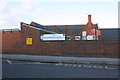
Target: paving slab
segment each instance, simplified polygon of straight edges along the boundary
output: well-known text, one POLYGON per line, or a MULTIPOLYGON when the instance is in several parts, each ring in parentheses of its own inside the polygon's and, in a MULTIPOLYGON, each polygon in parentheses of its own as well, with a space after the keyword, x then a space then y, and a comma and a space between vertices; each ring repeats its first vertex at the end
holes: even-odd
POLYGON ((93 57, 95 58, 87 57, 72 57, 58 56, 47 56, 33 55, 28 55, 14 54, 2 54, 2 58, 5 59, 20 60, 36 61, 45 62, 57 62, 61 63, 59 62, 64 63, 85 63, 92 64, 90 63, 99 64, 109 64, 113 65, 111 64, 115 65, 119 65, 120 63, 120 61, 119 63, 120 59, 116 58, 97 58, 93 57))

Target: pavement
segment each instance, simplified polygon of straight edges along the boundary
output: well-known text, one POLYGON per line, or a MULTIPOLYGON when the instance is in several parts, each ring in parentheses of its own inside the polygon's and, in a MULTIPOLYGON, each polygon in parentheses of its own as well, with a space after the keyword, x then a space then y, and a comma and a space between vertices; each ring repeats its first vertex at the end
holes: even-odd
POLYGON ((32 61, 36 61, 48 63, 81 63, 85 64, 83 63, 88 64, 99 64, 114 65, 120 65, 120 61, 119 63, 120 59, 116 58, 97 58, 93 57, 95 58, 91 57, 72 57, 58 56, 48 56, 34 55, 29 55, 15 54, 2 54, 2 59, 18 60, 32 61))

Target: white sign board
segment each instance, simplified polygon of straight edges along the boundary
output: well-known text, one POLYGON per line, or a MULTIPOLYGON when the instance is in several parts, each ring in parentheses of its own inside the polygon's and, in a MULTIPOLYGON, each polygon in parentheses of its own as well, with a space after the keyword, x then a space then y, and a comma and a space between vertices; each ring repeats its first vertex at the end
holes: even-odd
POLYGON ((82 36, 82 40, 86 40, 86 36, 82 36))
POLYGON ((86 36, 86 31, 83 31, 82 34, 82 36, 86 36))
POLYGON ((75 40, 80 40, 82 38, 79 36, 75 36, 75 40))
POLYGON ((88 35, 87 38, 87 40, 94 40, 94 36, 92 35, 88 35))
POLYGON ((65 35, 63 34, 42 34, 40 37, 41 40, 44 41, 60 41, 65 40, 65 35))

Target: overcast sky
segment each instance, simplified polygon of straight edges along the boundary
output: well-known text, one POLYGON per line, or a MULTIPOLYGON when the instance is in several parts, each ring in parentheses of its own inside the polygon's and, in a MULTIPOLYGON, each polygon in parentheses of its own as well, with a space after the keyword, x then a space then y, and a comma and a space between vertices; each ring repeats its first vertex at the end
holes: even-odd
POLYGON ((88 20, 88 14, 91 14, 92 16, 92 21, 94 24, 98 23, 98 26, 101 28, 118 28, 118 1, 120 0, 0 0, 0 29, 5 28, 20 28, 20 22, 24 22, 29 24, 32 21, 36 22, 42 25, 67 25, 82 24, 86 24, 88 20))

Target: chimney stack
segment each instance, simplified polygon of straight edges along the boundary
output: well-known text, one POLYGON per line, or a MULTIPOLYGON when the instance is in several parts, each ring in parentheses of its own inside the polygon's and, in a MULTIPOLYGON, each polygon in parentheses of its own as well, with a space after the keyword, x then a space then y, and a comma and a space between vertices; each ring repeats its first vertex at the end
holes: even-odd
POLYGON ((88 22, 91 22, 91 15, 88 15, 88 22))

